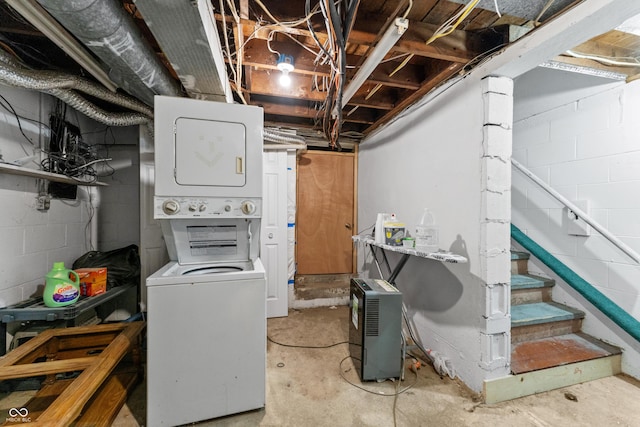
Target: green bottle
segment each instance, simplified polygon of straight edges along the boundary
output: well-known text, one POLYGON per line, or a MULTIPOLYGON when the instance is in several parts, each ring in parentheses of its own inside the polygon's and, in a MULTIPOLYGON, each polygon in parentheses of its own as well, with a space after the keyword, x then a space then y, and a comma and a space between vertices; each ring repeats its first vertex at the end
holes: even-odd
POLYGON ((64 262, 55 262, 51 271, 47 273, 43 296, 44 304, 49 307, 60 307, 70 305, 76 302, 80 295, 80 283, 78 274, 75 271, 65 268, 64 262), (71 276, 75 276, 75 280, 71 280, 71 276))

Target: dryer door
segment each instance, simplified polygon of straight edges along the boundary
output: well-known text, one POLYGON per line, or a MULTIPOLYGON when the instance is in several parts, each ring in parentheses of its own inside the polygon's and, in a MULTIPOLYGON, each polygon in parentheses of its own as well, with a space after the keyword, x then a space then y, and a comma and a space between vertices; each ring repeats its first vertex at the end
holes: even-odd
POLYGON ((219 121, 188 118, 181 117, 176 120, 175 137, 175 180, 178 185, 189 186, 208 186, 241 187, 246 183, 245 163, 246 155, 246 130, 244 124, 219 121))

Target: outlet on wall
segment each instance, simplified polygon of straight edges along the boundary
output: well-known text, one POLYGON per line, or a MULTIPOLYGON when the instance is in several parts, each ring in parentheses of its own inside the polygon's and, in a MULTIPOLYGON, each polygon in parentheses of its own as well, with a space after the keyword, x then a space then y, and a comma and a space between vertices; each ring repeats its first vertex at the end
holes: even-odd
POLYGON ((36 205, 36 209, 41 211, 45 211, 49 210, 50 206, 50 196, 45 194, 46 195, 39 195, 37 198, 36 205))

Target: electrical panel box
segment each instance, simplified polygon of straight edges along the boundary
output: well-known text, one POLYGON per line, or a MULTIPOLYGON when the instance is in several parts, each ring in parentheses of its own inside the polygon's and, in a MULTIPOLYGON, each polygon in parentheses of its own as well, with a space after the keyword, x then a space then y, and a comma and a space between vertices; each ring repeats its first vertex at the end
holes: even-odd
POLYGON ((362 381, 378 380, 390 378, 400 378, 402 370, 402 294, 393 286, 384 280, 376 279, 365 279, 353 278, 350 284, 350 300, 349 341, 350 355, 362 381))

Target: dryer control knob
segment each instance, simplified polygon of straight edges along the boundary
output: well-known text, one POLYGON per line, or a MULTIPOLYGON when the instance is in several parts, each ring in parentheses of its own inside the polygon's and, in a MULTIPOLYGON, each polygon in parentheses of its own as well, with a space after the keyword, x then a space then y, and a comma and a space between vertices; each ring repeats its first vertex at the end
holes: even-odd
POLYGON ((190 204, 189 207, 189 211, 194 212, 197 210, 197 205, 195 204, 190 204))
POLYGON ((198 206, 198 211, 200 212, 204 212, 206 210, 207 206, 204 204, 202 204, 198 206))
POLYGON ((167 200, 163 203, 162 208, 165 214, 169 215, 173 215, 179 212, 180 210, 180 205, 177 201, 173 200, 169 199, 171 200, 167 200))
POLYGON ((250 201, 243 201, 241 205, 241 210, 244 214, 249 215, 253 214, 256 210, 256 206, 254 202, 250 201))
POLYGON ((230 212, 232 210, 232 206, 230 205, 225 205, 224 209, 226 212, 230 212))

